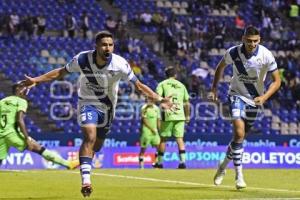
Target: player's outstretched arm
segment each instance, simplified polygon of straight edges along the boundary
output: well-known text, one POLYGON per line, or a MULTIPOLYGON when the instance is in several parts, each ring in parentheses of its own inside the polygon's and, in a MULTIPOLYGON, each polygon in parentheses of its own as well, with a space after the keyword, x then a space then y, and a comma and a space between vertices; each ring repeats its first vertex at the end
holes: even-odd
POLYGON ((21 82, 22 85, 28 87, 32 87, 39 83, 44 82, 50 81, 62 78, 68 73, 65 67, 61 67, 48 72, 40 76, 36 77, 30 77, 26 75, 25 76, 25 80, 21 82))
POLYGON ((171 102, 171 98, 170 97, 166 97, 164 98, 160 96, 156 93, 150 88, 146 85, 142 83, 138 80, 135 82, 135 86, 137 90, 138 90, 144 95, 153 99, 154 99, 155 102, 159 102, 160 103, 162 108, 165 109, 170 109, 175 105, 171 102))

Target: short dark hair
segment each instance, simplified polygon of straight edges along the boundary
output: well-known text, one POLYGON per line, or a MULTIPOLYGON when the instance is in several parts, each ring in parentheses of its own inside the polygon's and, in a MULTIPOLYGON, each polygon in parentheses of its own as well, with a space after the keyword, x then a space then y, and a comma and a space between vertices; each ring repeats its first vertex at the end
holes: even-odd
POLYGON ((246 27, 244 32, 244 36, 256 35, 260 35, 260 33, 258 29, 258 28, 255 27, 251 25, 246 27))
POLYGON ((175 67, 171 66, 167 66, 169 67, 165 68, 165 73, 168 78, 170 77, 174 77, 176 75, 176 71, 175 67))
POLYGON ((95 41, 97 44, 100 40, 101 42, 101 39, 105 37, 109 37, 113 38, 112 32, 111 34, 109 31, 105 30, 103 31, 101 31, 96 34, 95 39, 95 41))
POLYGON ((12 87, 12 93, 15 94, 16 94, 17 87, 19 87, 19 83, 21 82, 17 82, 13 84, 12 87))

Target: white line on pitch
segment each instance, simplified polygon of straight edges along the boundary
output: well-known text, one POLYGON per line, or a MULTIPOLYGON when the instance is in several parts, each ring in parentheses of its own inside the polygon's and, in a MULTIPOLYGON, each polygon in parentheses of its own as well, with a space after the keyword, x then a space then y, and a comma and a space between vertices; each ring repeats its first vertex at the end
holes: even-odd
MULTIPOLYGON (((140 177, 130 176, 120 175, 101 173, 92 173, 92 175, 105 176, 112 177, 129 179, 140 180, 155 182, 160 182, 176 184, 188 185, 199 186, 209 187, 216 188, 233 188, 233 186, 224 185, 216 186, 212 184, 205 184, 192 182, 182 181, 171 180, 163 179, 152 178, 140 177)), ((289 192, 300 193, 300 191, 298 190, 279 189, 271 188, 267 188, 251 187, 247 187, 248 190, 260 190, 264 191, 283 192, 289 192)), ((71 172, 74 173, 80 173, 78 172, 71 172)))
POLYGON ((228 199, 220 199, 222 198, 218 199, 190 199, 193 200, 299 200, 300 198, 284 198, 280 197, 276 198, 257 198, 253 197, 255 198, 245 198, 231 199, 232 198, 228 199))
MULTIPOLYGON (((207 184, 191 182, 184 181, 180 181, 164 179, 151 178, 141 177, 129 176, 112 174, 100 173, 92 173, 92 175, 103 176, 111 177, 128 179, 139 180, 149 181, 154 182, 159 182, 168 183, 185 185, 200 186, 216 188, 233 188, 233 186, 224 185, 216 186, 212 184, 207 184)), ((300 190, 279 189, 271 188, 250 187, 249 187, 247 187, 247 190, 260 190, 264 191, 283 192, 287 192, 300 193, 300 190)), ((62 170, 62 172, 66 172, 78 174, 80 172, 68 171, 62 170)), ((300 199, 300 198, 278 198, 280 199, 284 199, 293 200, 300 199)), ((21 171, 14 171, 17 172, 35 172, 37 171, 33 171, 27 170, 29 171, 23 170, 19 170, 21 171)), ((57 172, 59 171, 54 171, 57 172)))
POLYGON ((0 169, 1 172, 30 172, 27 170, 21 170, 7 169, 0 169))

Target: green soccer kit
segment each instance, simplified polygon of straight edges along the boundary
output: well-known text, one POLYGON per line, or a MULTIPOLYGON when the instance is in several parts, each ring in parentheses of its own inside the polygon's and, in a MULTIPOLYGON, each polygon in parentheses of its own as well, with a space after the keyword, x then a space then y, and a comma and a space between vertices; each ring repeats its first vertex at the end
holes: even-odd
POLYGON ((156 91, 160 96, 165 97, 171 96, 171 98, 172 102, 176 104, 178 110, 174 111, 164 111, 162 114, 161 133, 159 134, 163 137, 171 137, 172 135, 175 137, 183 137, 184 133, 184 128, 186 117, 185 119, 184 107, 184 103, 188 102, 189 100, 189 95, 186 88, 182 83, 177 80, 173 78, 169 78, 159 83, 159 84, 156 89, 156 91))
POLYGON ((156 130, 156 134, 153 133, 147 126, 143 124, 142 127, 142 131, 141 135, 140 142, 141 147, 145 148, 150 145, 155 146, 159 145, 160 141, 160 138, 158 133, 157 120, 161 119, 160 118, 160 112, 159 108, 155 105, 154 104, 150 105, 149 104, 145 104, 142 108, 142 117, 147 120, 148 124, 155 130, 156 130))
POLYGON ((24 142, 24 135, 22 134, 17 126, 17 121, 16 117, 18 112, 21 111, 26 112, 28 107, 28 104, 26 100, 17 96, 10 96, 5 98, 0 101, 0 160, 5 159, 8 153, 10 147, 13 146, 19 150, 19 151, 23 151, 26 147, 27 145, 25 140, 24 142))

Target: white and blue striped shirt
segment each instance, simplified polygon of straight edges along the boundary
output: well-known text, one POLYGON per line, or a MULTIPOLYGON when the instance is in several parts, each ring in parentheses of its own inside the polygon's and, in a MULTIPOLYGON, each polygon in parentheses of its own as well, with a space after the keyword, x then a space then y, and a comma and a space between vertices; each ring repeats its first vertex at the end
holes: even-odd
POLYGON ((225 54, 223 59, 227 65, 232 64, 233 68, 233 75, 231 80, 230 85, 229 95, 234 96, 238 96, 248 104, 254 106, 255 106, 253 99, 258 96, 262 95, 264 92, 264 81, 266 77, 267 72, 272 72, 277 69, 277 65, 274 57, 270 51, 262 45, 258 45, 254 53, 248 57, 247 56, 244 45, 240 44, 241 45, 234 46, 228 49, 225 54))
POLYGON ((119 81, 122 79, 130 81, 134 83, 138 80, 137 79, 128 63, 124 58, 120 56, 112 53, 106 65, 100 68, 96 64, 96 51, 94 50, 87 51, 81 52, 74 57, 70 62, 66 64, 65 69, 69 72, 80 72, 81 74, 78 80, 78 89, 79 103, 94 105, 99 108, 103 110, 104 109, 112 110, 113 116, 117 101, 117 97, 119 85, 119 81))

